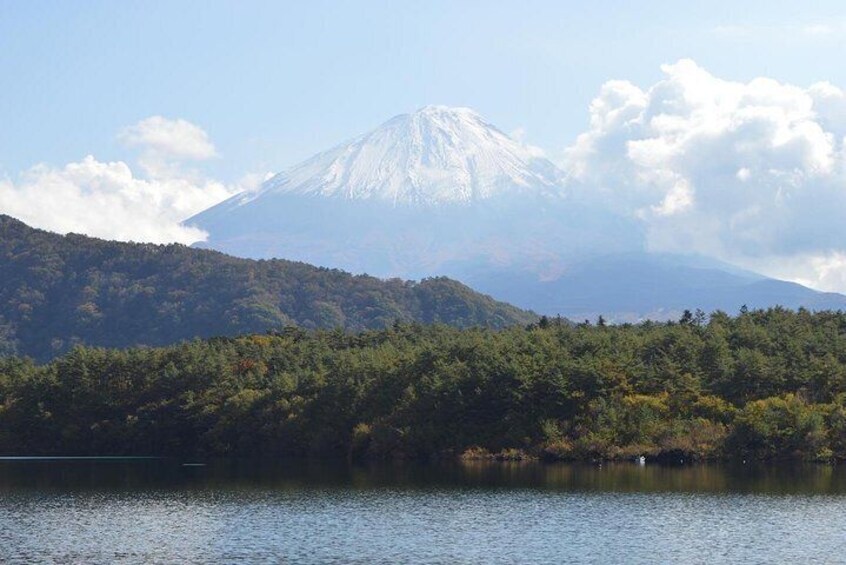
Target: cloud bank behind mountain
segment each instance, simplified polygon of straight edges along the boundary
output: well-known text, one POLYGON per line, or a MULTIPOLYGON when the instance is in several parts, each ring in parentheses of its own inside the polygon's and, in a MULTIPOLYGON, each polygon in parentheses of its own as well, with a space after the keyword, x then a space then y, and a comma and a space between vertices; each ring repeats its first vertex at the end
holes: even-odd
POLYGON ((590 127, 565 152, 563 165, 569 176, 568 190, 578 197, 639 219, 645 224, 648 250, 699 253, 828 290, 846 290, 846 148, 846 93, 828 82, 804 88, 760 77, 746 83, 721 80, 688 59, 662 67, 665 77, 645 90, 625 81, 608 81, 590 106, 590 127))

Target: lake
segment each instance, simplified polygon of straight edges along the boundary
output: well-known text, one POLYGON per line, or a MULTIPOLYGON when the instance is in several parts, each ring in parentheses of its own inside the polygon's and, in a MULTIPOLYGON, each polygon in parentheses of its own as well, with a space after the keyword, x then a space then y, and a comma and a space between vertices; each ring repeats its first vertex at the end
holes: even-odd
POLYGON ((213 461, 200 466, 172 459, 0 459, 0 562, 119 563, 279 563, 555 563, 664 562, 693 563, 846 562, 846 468, 834 466, 701 466, 521 464, 503 463, 353 466, 343 462, 213 461))

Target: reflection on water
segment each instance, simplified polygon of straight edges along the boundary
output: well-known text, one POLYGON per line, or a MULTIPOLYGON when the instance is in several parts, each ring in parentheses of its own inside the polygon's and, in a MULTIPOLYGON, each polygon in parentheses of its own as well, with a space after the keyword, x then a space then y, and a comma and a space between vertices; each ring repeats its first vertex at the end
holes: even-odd
POLYGON ((625 463, 603 465, 469 462, 425 465, 403 463, 371 465, 351 465, 344 462, 311 461, 225 460, 203 462, 148 458, 0 458, 0 495, 31 490, 47 492, 97 490, 106 491, 163 489, 168 490, 259 490, 280 491, 300 489, 376 489, 395 488, 407 490, 444 489, 524 489, 579 492, 614 492, 647 493, 658 492, 846 495, 846 466, 818 465, 698 465, 677 467, 656 465, 641 466, 625 463))
POLYGON ((60 561, 65 562, 364 562, 604 562, 626 560, 632 562, 730 562, 841 561, 846 529, 846 468, 831 466, 770 467, 590 465, 490 464, 353 466, 336 462, 283 463, 263 461, 212 461, 203 466, 185 466, 196 461, 111 459, 107 460, 0 460, 0 562, 60 561))

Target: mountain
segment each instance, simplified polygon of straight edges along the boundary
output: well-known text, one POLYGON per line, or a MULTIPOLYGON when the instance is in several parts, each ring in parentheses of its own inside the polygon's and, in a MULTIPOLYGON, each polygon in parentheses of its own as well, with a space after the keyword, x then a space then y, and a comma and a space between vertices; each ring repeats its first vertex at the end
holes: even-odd
POLYGON ((0 354, 19 353, 46 360, 78 343, 100 346, 162 345, 190 338, 261 332, 294 324, 306 328, 342 328, 357 330, 387 327, 396 320, 446 324, 462 327, 477 325, 495 328, 532 322, 536 316, 477 293, 455 281, 438 277, 417 282, 376 279, 284 260, 258 261, 231 257, 218 252, 175 245, 136 244, 105 241, 74 234, 63 236, 32 228, 6 215, 0 217, 0 354))
POLYGON ((701 258, 643 253, 644 237, 636 220, 600 210, 571 195, 563 181, 566 175, 532 149, 513 140, 469 109, 432 106, 389 120, 376 129, 318 155, 268 180, 257 191, 242 193, 190 219, 187 223, 208 231, 209 239, 198 245, 252 258, 282 257, 379 276, 417 278, 438 275, 454 277, 501 300, 545 314, 592 320, 600 314, 613 321, 677 318, 684 309, 737 311, 744 304, 750 307, 784 306, 823 309, 846 308, 846 297, 767 278, 718 262, 701 258))
POLYGON ((217 207, 219 213, 225 213, 274 195, 296 195, 385 202, 395 206, 436 206, 473 203, 506 193, 557 192, 561 172, 549 161, 536 155, 533 150, 516 142, 469 109, 427 106, 412 114, 396 116, 372 131, 317 155, 270 179, 255 193, 238 195, 217 207))
POLYGON ((262 258, 280 257, 384 277, 418 278, 460 270, 469 265, 517 267, 542 274, 553 274, 568 251, 631 250, 630 223, 615 217, 587 213, 561 190, 562 170, 495 128, 470 109, 429 106, 410 114, 397 116, 374 130, 320 154, 268 180, 257 191, 242 193, 186 221, 210 233, 207 241, 198 245, 245 257, 262 258))
POLYGON ((556 313, 573 320, 595 320, 601 315, 611 322, 637 322, 644 319, 661 320, 677 320, 685 310, 700 309, 708 313, 719 310, 734 314, 743 306, 756 309, 778 305, 793 309, 803 307, 813 310, 846 310, 846 297, 842 294, 819 292, 795 283, 773 279, 707 258, 662 254, 631 253, 625 254, 596 256, 574 261, 556 279, 542 280, 532 273, 502 270, 468 270, 461 279, 474 288, 503 300, 544 313, 556 313))

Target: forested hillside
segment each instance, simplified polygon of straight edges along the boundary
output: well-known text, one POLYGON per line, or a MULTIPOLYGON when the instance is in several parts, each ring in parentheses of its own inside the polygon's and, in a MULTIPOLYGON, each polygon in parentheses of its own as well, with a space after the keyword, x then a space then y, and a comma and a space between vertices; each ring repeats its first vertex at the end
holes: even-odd
POLYGON ((257 261, 234 258, 217 252, 176 245, 135 244, 105 241, 78 235, 63 236, 31 228, 9 216, 0 216, 0 355, 19 354, 46 360, 79 344, 113 347, 166 345, 190 338, 256 333, 292 325, 310 329, 340 327, 351 331, 386 327, 397 320, 447 324, 463 328, 476 325, 496 328, 532 322, 536 316, 475 292, 452 279, 432 278, 418 283, 398 280, 382 280, 283 260, 257 261))
POLYGON ((89 455, 276 456, 330 455, 375 458, 486 457, 568 459, 625 458, 642 455, 674 461, 724 457, 829 460, 846 458, 846 314, 775 310, 743 312, 735 319, 719 312, 709 318, 687 314, 680 322, 631 326, 572 326, 544 319, 537 324, 498 331, 408 324, 352 335, 337 331, 308 332, 292 328, 278 334, 198 341, 160 349, 111 350, 81 347, 43 367, 12 357, 0 362, 0 455, 89 455))

